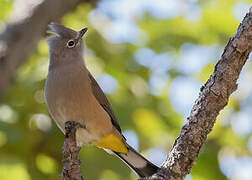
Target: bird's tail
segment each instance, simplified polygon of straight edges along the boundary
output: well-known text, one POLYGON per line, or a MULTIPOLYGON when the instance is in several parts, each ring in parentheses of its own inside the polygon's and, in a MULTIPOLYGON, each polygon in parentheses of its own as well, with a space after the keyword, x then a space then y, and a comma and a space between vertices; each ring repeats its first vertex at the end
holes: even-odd
POLYGON ((129 150, 127 154, 117 153, 119 152, 114 152, 117 156, 129 166, 138 176, 142 178, 143 177, 147 177, 152 175, 158 171, 159 169, 160 168, 156 166, 149 161, 140 154, 130 146, 127 143, 128 150, 129 150))

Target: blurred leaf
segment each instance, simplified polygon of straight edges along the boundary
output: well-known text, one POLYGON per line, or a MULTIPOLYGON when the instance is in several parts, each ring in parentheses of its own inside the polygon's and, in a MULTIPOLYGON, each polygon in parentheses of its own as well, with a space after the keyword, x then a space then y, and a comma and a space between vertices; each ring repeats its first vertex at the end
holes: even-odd
POLYGON ((0 0, 0 5, 1 9, 0 14, 0 20, 4 20, 10 12, 10 9, 11 11, 13 5, 13 1, 9 0, 0 0))
POLYGON ((0 163, 0 170, 1 168, 0 175, 0 179, 7 180, 12 180, 16 179, 25 180, 30 180, 30 177, 24 164, 19 163, 15 164, 9 164, 3 163, 5 164, 0 163))
POLYGON ((48 156, 43 154, 39 154, 38 156, 37 154, 36 160, 36 164, 39 170, 43 172, 44 173, 48 174, 55 173, 56 171, 56 164, 55 160, 48 156))
POLYGON ((163 133, 161 133, 165 131, 165 126, 162 122, 160 118, 157 114, 150 110, 146 109, 137 109, 133 114, 133 120, 140 132, 144 134, 147 138, 152 140, 159 139, 162 137, 163 133))

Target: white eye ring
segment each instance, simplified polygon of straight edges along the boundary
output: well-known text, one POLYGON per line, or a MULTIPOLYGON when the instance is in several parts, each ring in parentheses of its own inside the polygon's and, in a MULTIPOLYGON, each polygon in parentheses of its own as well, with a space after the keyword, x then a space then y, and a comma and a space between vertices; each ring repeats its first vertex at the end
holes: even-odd
POLYGON ((75 46, 75 42, 73 40, 69 40, 67 43, 67 47, 69 48, 73 48, 75 46))

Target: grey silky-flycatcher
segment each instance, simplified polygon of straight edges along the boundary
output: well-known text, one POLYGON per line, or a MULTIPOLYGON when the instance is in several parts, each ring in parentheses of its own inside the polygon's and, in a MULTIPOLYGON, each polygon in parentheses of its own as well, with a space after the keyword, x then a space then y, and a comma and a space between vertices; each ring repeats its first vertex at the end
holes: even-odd
POLYGON ((87 28, 77 31, 67 28, 62 25, 55 23, 48 24, 50 29, 48 32, 55 35, 48 39, 50 59, 48 76, 47 77, 45 90, 46 102, 51 115, 60 129, 64 132, 65 121, 74 121, 79 123, 84 127, 78 129, 76 133, 76 139, 78 146, 89 145, 93 145, 113 153, 126 163, 139 177, 143 177, 150 176, 156 172, 159 168, 150 162, 126 143, 126 139, 122 134, 120 126, 116 117, 108 100, 96 81, 87 68, 83 57, 84 41, 83 37, 87 30, 87 28))

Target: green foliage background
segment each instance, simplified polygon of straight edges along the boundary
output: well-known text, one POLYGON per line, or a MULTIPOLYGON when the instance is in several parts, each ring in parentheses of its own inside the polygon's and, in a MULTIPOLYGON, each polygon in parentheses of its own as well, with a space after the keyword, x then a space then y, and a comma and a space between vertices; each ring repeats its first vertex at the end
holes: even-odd
MULTIPOLYGON (((151 147, 160 147, 168 153, 183 124, 183 117, 190 114, 180 114, 174 110, 168 93, 170 85, 175 77, 187 75, 172 69, 167 72, 171 78, 159 95, 155 96, 148 91, 147 85, 151 74, 151 70, 136 63, 134 55, 139 48, 149 48, 157 53, 168 52, 180 56, 180 46, 187 42, 199 45, 210 45, 218 43, 223 46, 227 43, 229 38, 235 34, 239 23, 232 15, 232 7, 237 0, 199 1, 202 12, 202 17, 199 21, 191 22, 180 16, 172 19, 157 19, 146 13, 140 18, 136 17, 137 25, 148 35, 148 42, 142 47, 129 43, 112 44, 88 21, 88 16, 92 8, 89 4, 82 4, 73 12, 67 15, 62 19, 62 23, 77 30, 86 25, 89 29, 86 39, 86 44, 88 48, 85 59, 88 66, 96 77, 103 72, 112 75, 118 82, 119 86, 117 91, 108 97, 120 121, 122 129, 135 131, 139 139, 139 149, 145 156, 151 147), (137 90, 132 89, 133 85, 140 85, 137 90)), ((48 65, 48 47, 44 38, 39 43, 37 50, 23 66, 19 68, 15 78, 15 82, 7 91, 0 103, 0 180, 29 180, 33 179, 40 180, 52 180, 61 179, 62 157, 61 153, 64 136, 49 117, 44 98, 44 88, 48 65)), ((234 112, 239 112, 241 104, 238 96, 232 96, 227 108, 220 115, 215 126, 201 152, 190 178, 198 180, 229 179, 221 171, 219 167, 219 158, 227 152, 238 157, 243 156, 252 157, 247 144, 250 136, 238 136, 232 129, 230 124, 224 126, 220 122, 230 118, 230 109, 234 112)), ((81 152, 80 157, 83 162, 83 173, 86 179, 119 180, 137 179, 135 175, 117 158, 106 153, 102 150, 92 147, 84 147, 81 152)), ((0 0, 0 15, 1 29, 5 26, 13 5, 13 1, 5 0, 0 0)), ((190 75, 204 83, 213 71, 215 65, 211 63, 206 65, 200 72, 190 75)), ((250 63, 246 67, 246 71, 251 72, 252 67, 250 63)))

